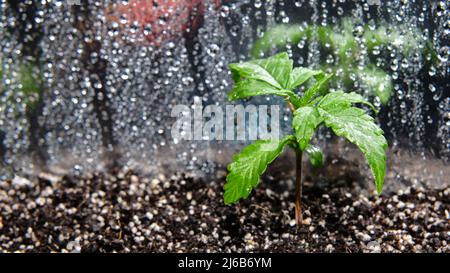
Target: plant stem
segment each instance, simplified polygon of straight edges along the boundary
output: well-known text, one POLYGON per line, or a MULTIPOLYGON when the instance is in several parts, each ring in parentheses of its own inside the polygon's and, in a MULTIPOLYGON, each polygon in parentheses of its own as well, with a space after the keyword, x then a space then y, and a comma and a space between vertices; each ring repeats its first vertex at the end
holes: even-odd
POLYGON ((289 109, 292 111, 293 114, 295 112, 295 108, 293 104, 292 103, 288 101, 288 105, 289 109))
MULTIPOLYGON (((302 151, 298 145, 297 144, 295 149, 294 149, 296 153, 296 189, 295 210, 295 216, 297 227, 301 225, 302 225, 303 221, 301 204, 302 192, 302 183, 301 179, 302 165, 302 151)), ((295 112, 295 108, 293 104, 289 101, 288 100, 288 105, 290 109, 293 113, 295 112)))
POLYGON ((295 210, 295 217, 297 226, 300 226, 303 222, 301 203, 302 193, 302 178, 301 174, 302 168, 302 152, 300 149, 296 149, 296 189, 295 210))

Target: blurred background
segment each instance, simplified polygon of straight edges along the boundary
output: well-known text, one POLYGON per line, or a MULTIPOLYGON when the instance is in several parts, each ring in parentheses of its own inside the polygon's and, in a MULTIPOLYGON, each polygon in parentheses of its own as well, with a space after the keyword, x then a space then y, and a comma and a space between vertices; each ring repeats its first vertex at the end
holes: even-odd
MULTIPOLYGON (((366 96, 380 110, 377 119, 387 136, 390 148, 388 180, 398 180, 403 176, 435 185, 448 185, 450 145, 449 137, 450 113, 448 67, 450 24, 448 1, 366 0, 335 0, 325 1, 303 0, 246 0, 242 1, 224 0, 156 0, 96 1, 92 0, 34 1, 18 1, 0 0, 0 179, 11 179, 14 175, 31 176, 44 172, 60 174, 80 174, 96 171, 108 171, 117 167, 131 168, 147 173, 191 170, 203 177, 223 168, 234 151, 246 144, 241 142, 197 141, 174 141, 169 133, 175 119, 170 116, 172 106, 179 104, 191 105, 195 101, 207 104, 226 105, 226 93, 233 87, 228 68, 228 63, 268 56, 286 50, 294 60, 294 65, 326 70, 335 75, 330 84, 331 90, 356 91, 366 96)), ((326 130, 321 130, 316 144, 329 151, 329 161, 333 163, 333 150, 350 157, 354 154, 352 148, 341 144, 326 130)), ((286 110, 281 116, 285 134, 290 131, 290 113, 286 110)), ((250 103, 283 104, 278 98, 251 99, 250 103)))

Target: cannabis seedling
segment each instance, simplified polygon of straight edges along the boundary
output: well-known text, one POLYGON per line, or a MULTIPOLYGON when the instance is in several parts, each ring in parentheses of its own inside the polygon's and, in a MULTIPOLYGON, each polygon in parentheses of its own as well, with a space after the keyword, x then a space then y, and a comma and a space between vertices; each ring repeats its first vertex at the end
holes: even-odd
POLYGON ((322 124, 329 128, 338 136, 342 136, 359 147, 366 159, 374 176, 377 192, 381 193, 385 175, 387 142, 383 135, 383 131, 375 124, 373 118, 366 114, 364 110, 353 106, 355 104, 364 104, 369 106, 375 111, 374 107, 360 95, 355 93, 345 93, 340 91, 325 93, 326 83, 332 75, 326 75, 321 71, 298 67, 293 69, 293 61, 288 58, 288 53, 281 53, 269 58, 229 65, 236 85, 229 95, 229 100, 235 100, 260 95, 278 95, 285 99, 293 113, 293 120, 292 125, 296 136, 289 135, 279 140, 259 140, 243 149, 241 153, 234 156, 233 161, 228 167, 227 181, 224 187, 224 200, 226 204, 234 203, 243 198, 247 198, 252 190, 259 183, 260 177, 272 161, 281 154, 287 144, 296 151, 296 185, 295 216, 297 225, 302 224, 301 200, 302 194, 301 170, 303 151, 308 154, 312 163, 322 161, 322 154, 320 149, 310 144, 315 131, 322 124), (300 96, 293 90, 315 77, 315 83, 300 96))

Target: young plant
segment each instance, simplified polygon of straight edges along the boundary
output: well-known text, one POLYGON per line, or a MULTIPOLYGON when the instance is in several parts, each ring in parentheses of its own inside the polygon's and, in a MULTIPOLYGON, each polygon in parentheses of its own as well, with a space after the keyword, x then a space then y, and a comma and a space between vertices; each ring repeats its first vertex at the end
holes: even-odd
POLYGON ((284 97, 293 113, 293 120, 292 124, 295 134, 286 136, 278 140, 259 140, 243 149, 241 153, 234 156, 232 163, 228 165, 228 173, 224 190, 224 203, 229 204, 234 203, 243 198, 247 198, 252 190, 259 183, 260 177, 265 171, 268 165, 279 156, 287 145, 296 152, 296 185, 295 216, 297 225, 302 224, 301 198, 302 194, 302 179, 301 172, 303 151, 308 154, 312 163, 320 164, 322 160, 322 151, 309 143, 320 124, 329 127, 336 135, 344 137, 359 147, 367 160, 375 180, 376 189, 380 194, 384 182, 386 159, 385 151, 387 147, 387 143, 382 131, 374 122, 373 118, 366 114, 364 110, 354 106, 354 104, 364 104, 369 106, 375 111, 374 107, 360 95, 353 92, 347 93, 340 91, 326 93, 326 82, 332 77, 320 71, 299 67, 293 69, 293 61, 288 58, 288 53, 281 53, 266 59, 257 60, 236 64, 231 64, 230 68, 236 85, 229 95, 229 100, 242 99, 260 95, 275 95, 284 97), (300 96, 293 90, 314 77, 315 83, 300 96))

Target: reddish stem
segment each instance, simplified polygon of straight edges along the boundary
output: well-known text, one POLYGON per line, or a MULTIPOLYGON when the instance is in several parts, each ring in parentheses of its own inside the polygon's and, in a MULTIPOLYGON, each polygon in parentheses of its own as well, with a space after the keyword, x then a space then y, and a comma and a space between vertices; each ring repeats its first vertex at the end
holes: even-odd
POLYGON ((302 205, 301 201, 302 197, 302 178, 301 174, 302 168, 302 151, 300 150, 296 150, 296 188, 295 209, 295 217, 297 226, 299 226, 303 223, 302 210, 301 205, 302 205))

